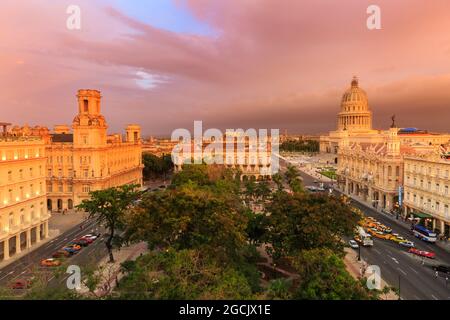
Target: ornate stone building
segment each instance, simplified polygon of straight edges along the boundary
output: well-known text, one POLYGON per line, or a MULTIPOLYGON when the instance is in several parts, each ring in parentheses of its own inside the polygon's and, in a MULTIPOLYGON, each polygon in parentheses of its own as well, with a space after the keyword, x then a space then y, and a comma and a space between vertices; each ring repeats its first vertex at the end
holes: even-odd
MULTIPOLYGON (((384 130, 376 130, 372 128, 372 113, 369 106, 368 97, 365 91, 359 87, 357 78, 353 78, 350 88, 345 91, 342 97, 340 111, 337 118, 337 130, 329 132, 329 134, 320 137, 320 152, 338 154, 339 143, 343 136, 348 136, 351 141, 362 143, 382 143, 384 140, 384 130)), ((417 147, 423 146, 445 144, 450 140, 450 134, 431 133, 424 130, 418 130, 414 128, 404 128, 399 130, 399 138, 402 145, 414 145, 417 147)))
POLYGON ((357 197, 374 207, 391 211, 398 202, 398 197, 399 187, 403 185, 403 157, 407 154, 414 154, 417 150, 408 146, 402 146, 398 134, 398 128, 392 128, 382 134, 382 141, 378 143, 365 143, 351 142, 348 136, 344 135, 340 143, 338 155, 338 185, 340 189, 346 193, 357 197))
POLYGON ((408 216, 414 216, 425 219, 427 227, 449 237, 450 235, 450 190, 450 158, 446 149, 442 148, 425 154, 405 157, 404 161, 405 171, 405 182, 404 187, 405 191, 404 208, 404 214, 408 216))
POLYGON ((37 243, 48 236, 48 221, 51 215, 47 212, 45 187, 46 183, 45 171, 46 167, 45 143, 40 137, 17 137, 4 133, 0 137, 0 262, 6 260, 37 243))
POLYGON ((345 135, 351 138, 358 137, 362 137, 371 140, 365 142, 378 142, 373 140, 379 140, 377 136, 378 131, 372 129, 372 113, 370 109, 367 95, 365 91, 359 87, 358 79, 354 77, 349 88, 344 93, 342 97, 340 111, 337 118, 337 131, 331 131, 328 135, 320 137, 320 151, 328 153, 337 153, 338 151, 339 142, 343 137, 345 135))
MULTIPOLYGON (((78 114, 74 117, 71 128, 65 125, 56 125, 53 134, 41 129, 44 133, 42 137, 46 143, 46 151, 47 161, 46 165, 47 187, 47 206, 49 210, 56 211, 71 209, 83 200, 88 198, 88 192, 126 184, 135 184, 142 185, 142 171, 143 167, 141 157, 142 152, 140 127, 136 125, 127 125, 125 141, 120 134, 107 135, 107 123, 101 112, 101 93, 96 90, 79 90, 77 95, 78 105, 78 114)), ((26 135, 25 128, 15 128, 15 135, 26 135)))
POLYGON ((338 159, 338 186, 346 193, 357 197, 371 206, 390 211, 399 207, 399 192, 404 186, 404 157, 416 156, 431 153, 442 144, 447 143, 450 139, 450 134, 439 134, 413 128, 396 128, 394 116, 390 130, 373 130, 371 126, 372 115, 368 106, 367 94, 359 87, 355 78, 350 87, 344 94, 341 103, 341 111, 338 115, 338 124, 337 131, 330 132, 329 136, 321 137, 321 151, 337 153, 338 159))
POLYGON ((175 171, 181 171, 182 167, 186 160, 195 163, 195 157, 199 163, 203 162, 219 164, 226 167, 240 172, 240 179, 244 181, 251 179, 258 180, 270 180, 273 174, 277 172, 278 168, 277 162, 274 165, 274 154, 277 153, 279 145, 279 139, 274 137, 257 137, 255 141, 251 141, 245 134, 232 133, 226 133, 220 142, 215 142, 215 146, 213 146, 214 141, 210 140, 203 140, 197 143, 193 140, 189 143, 179 144, 179 150, 189 150, 187 157, 182 151, 176 155, 172 155, 175 171), (201 148, 201 152, 195 153, 196 148, 194 144, 197 144, 199 149, 201 148))

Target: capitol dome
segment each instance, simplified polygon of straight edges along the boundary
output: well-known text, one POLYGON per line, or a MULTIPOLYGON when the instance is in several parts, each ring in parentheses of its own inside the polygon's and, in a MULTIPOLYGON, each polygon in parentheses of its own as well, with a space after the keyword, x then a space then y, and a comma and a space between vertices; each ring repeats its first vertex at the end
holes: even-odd
POLYGON ((358 79, 355 76, 351 82, 351 87, 344 92, 341 103, 341 111, 338 115, 338 130, 360 131, 371 130, 372 126, 372 115, 369 107, 367 95, 365 91, 359 87, 358 79))

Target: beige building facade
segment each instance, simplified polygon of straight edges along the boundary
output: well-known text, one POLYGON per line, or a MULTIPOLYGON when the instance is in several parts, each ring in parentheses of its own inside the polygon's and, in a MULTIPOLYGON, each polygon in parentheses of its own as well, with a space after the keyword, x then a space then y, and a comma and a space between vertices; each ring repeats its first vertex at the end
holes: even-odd
MULTIPOLYGON (((42 138, 46 141, 46 148, 47 208, 51 211, 62 211, 68 209, 72 209, 83 200, 89 198, 89 192, 128 184, 136 184, 142 186, 142 155, 141 132, 140 126, 133 124, 126 127, 125 138, 120 134, 107 135, 108 124, 101 112, 101 95, 98 90, 78 90, 77 99, 77 115, 73 118, 72 126, 62 125, 55 126, 53 133, 37 127, 28 130, 43 132, 42 138)), ((14 128, 15 135, 25 135, 25 128, 14 128)))
POLYGON ((450 235, 450 169, 450 158, 444 157, 441 151, 437 151, 418 156, 405 157, 404 164, 405 168, 404 201, 404 215, 413 217, 415 216, 425 219, 427 227, 449 237, 450 235))
POLYGON ((0 138, 0 262, 6 260, 48 237, 48 221, 50 217, 46 204, 46 166, 45 143, 41 137, 17 137, 3 133, 0 138))
POLYGON ((403 183, 403 162, 402 158, 405 151, 401 147, 397 128, 392 128, 383 134, 381 143, 364 143, 350 142, 349 138, 344 136, 341 141, 338 156, 338 187, 347 194, 355 196, 373 207, 391 211, 398 202, 398 192, 399 188, 403 183))
MULTIPOLYGON (((338 166, 337 170, 338 180, 338 187, 347 194, 354 196, 371 206, 390 212, 400 213, 401 202, 399 196, 404 196, 406 186, 405 181, 405 158, 421 156, 435 152, 441 144, 449 143, 450 135, 432 133, 414 128, 396 128, 394 117, 391 128, 387 130, 373 130, 371 125, 372 121, 372 114, 369 107, 366 93, 358 86, 358 82, 354 78, 350 88, 344 93, 341 103, 341 111, 338 115, 338 121, 337 130, 332 132, 327 136, 321 137, 320 146, 322 152, 337 154, 338 166)), ((444 213, 445 205, 440 207, 444 213)))

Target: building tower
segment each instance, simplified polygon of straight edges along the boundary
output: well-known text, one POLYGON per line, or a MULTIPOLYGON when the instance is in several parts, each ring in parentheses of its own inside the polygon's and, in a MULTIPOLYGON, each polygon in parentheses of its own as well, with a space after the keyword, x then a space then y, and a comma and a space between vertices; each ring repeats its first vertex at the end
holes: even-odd
POLYGON ((141 129, 139 125, 133 124, 131 124, 126 127, 126 141, 128 142, 135 143, 139 143, 141 140, 141 129))
POLYGON ((341 103, 341 110, 338 116, 338 131, 342 131, 346 129, 350 132, 361 132, 370 131, 372 128, 372 114, 369 108, 367 95, 363 89, 359 88, 358 80, 355 76, 351 82, 351 86, 343 95, 341 103))
POLYGON ((107 143, 107 124, 105 119, 101 113, 101 95, 99 91, 87 89, 87 90, 82 89, 78 91, 77 97, 78 99, 78 107, 79 111, 77 116, 73 120, 72 129, 73 127, 74 143, 74 147, 79 148, 87 148, 104 147, 107 143))

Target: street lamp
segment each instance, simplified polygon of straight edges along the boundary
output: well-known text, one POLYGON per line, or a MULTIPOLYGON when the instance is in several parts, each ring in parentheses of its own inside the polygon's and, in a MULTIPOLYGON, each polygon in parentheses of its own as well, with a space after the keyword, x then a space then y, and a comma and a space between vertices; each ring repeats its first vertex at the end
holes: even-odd
POLYGON ((359 243, 358 248, 358 261, 361 261, 361 246, 359 243))

